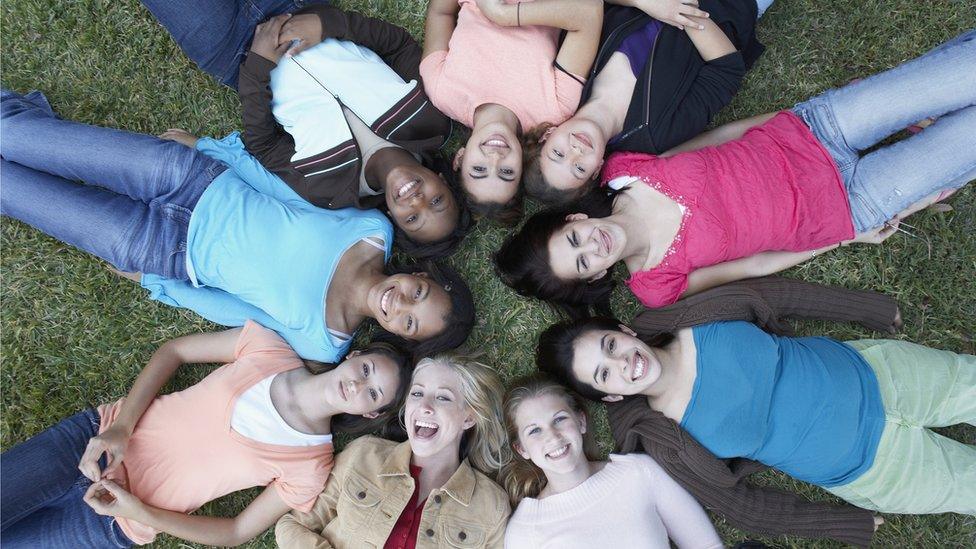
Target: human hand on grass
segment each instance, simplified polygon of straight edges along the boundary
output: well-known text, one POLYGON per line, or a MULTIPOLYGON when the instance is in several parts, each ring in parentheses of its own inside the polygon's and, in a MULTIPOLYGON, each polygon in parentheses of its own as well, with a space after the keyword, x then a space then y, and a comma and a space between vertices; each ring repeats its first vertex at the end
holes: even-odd
POLYGON ((853 243, 879 244, 897 232, 901 220, 896 217, 886 222, 882 225, 878 227, 856 235, 853 239, 843 242, 842 245, 847 245, 853 243))
POLYGON ((293 16, 287 20, 281 28, 278 39, 279 46, 290 46, 284 55, 288 57, 293 56, 320 43, 323 39, 323 29, 320 18, 313 14, 302 14, 293 16), (290 45, 297 40, 295 46, 290 45))
POLYGON ((256 28, 250 51, 276 64, 288 49, 289 43, 280 44, 279 39, 280 31, 287 20, 291 18, 291 14, 283 14, 271 18, 263 23, 259 24, 256 28))
POLYGON ((104 480, 93 483, 82 498, 98 515, 119 517, 138 520, 144 506, 141 500, 110 480, 104 480))
POLYGON ((94 482, 99 481, 120 466, 130 437, 130 432, 119 426, 113 425, 100 434, 90 439, 79 463, 79 470, 88 478, 94 482), (100 470, 98 462, 102 454, 106 454, 106 467, 104 471, 100 470))
POLYGON ((634 0, 634 6, 654 18, 665 23, 681 29, 687 27, 702 28, 700 23, 690 17, 709 18, 709 13, 698 9, 698 0, 634 0))
POLYGON ((171 128, 159 135, 159 138, 166 140, 170 140, 178 142, 190 148, 195 148, 196 144, 199 139, 198 137, 182 129, 175 128, 171 128))

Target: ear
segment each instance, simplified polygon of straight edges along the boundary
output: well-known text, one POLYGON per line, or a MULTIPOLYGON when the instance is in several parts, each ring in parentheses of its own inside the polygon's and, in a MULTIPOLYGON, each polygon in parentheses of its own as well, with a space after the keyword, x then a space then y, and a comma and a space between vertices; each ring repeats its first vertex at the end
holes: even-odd
POLYGON ((592 181, 596 181, 599 177, 601 173, 602 167, 604 165, 604 161, 602 158, 590 179, 592 181))
POLYGON ((565 220, 568 222, 582 221, 588 219, 589 219, 588 215, 584 213, 574 213, 566 216, 565 220))
POLYGON ((465 150, 465 147, 461 147, 456 153, 453 158, 452 164, 452 168, 456 171, 461 170, 461 163, 462 163, 465 150))
POLYGON ((623 332, 633 337, 637 337, 637 335, 635 331, 634 331, 629 327, 623 324, 618 324, 618 328, 623 332))
POLYGON ((605 269, 588 279, 588 282, 594 282, 601 279, 608 274, 608 271, 609 270, 605 269))
POLYGON ((363 417, 364 417, 368 419, 374 419, 378 417, 379 417, 379 413, 374 411, 374 412, 363 413, 363 417))
POLYGON ((429 274, 426 272, 413 272, 415 273, 410 273, 414 276, 425 278, 429 278, 429 274))
POLYGON ((345 357, 347 360, 353 358, 362 354, 362 350, 354 350, 349 353, 345 357))
POLYGON ((539 143, 544 143, 556 129, 558 126, 552 125, 545 130, 539 139, 539 143))
POLYGON ((621 395, 607 395, 601 398, 601 400, 608 403, 617 402, 623 400, 623 396, 621 395))
POLYGON ((512 448, 522 457, 527 460, 530 460, 530 456, 528 452, 526 452, 520 443, 516 441, 512 444, 512 448))
POLYGON ((462 424, 463 431, 472 427, 476 424, 473 413, 468 413, 465 418, 462 424))
POLYGON ((585 414, 580 413, 579 416, 580 432, 581 434, 585 434, 587 430, 587 425, 586 418, 585 414))

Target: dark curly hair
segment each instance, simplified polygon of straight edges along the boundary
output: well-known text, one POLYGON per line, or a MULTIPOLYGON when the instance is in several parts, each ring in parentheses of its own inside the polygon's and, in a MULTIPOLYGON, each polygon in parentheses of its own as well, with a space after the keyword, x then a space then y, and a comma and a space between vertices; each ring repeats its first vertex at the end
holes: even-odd
MULTIPOLYGON (((373 341, 360 350, 363 355, 377 354, 387 357, 395 363, 397 368, 397 388, 392 401, 376 411, 379 415, 375 418, 367 418, 363 416, 344 414, 333 416, 331 420, 331 427, 334 432, 357 436, 367 433, 376 432, 382 435, 386 434, 398 424, 397 412, 404 402, 410 383, 410 378, 412 374, 412 363, 410 354, 392 343, 377 341, 373 341)), ((306 360, 304 365, 312 374, 321 374, 335 369, 341 363, 328 363, 306 360)))
POLYGON ((414 360, 456 348, 466 341, 475 323, 475 309, 470 289, 460 274, 450 267, 442 263, 433 261, 424 262, 404 265, 387 269, 387 274, 414 273, 422 272, 427 274, 433 282, 445 289, 451 301, 451 309, 444 318, 446 328, 440 333, 424 341, 411 341, 381 329, 374 339, 392 343, 400 347, 409 348, 414 360))
MULTIPOLYGON (((569 387, 587 399, 599 401, 608 394, 593 387, 587 380, 579 380, 573 373, 572 367, 574 352, 573 345, 579 337, 590 331, 620 331, 620 327, 623 323, 616 319, 608 316, 599 316, 562 321, 551 326, 540 334, 536 354, 536 363, 539 370, 551 376, 561 383, 569 387)), ((649 337, 643 337, 638 333, 638 338, 649 346, 658 348, 666 346, 674 340, 674 333, 659 333, 649 337)))
POLYGON ((609 273, 596 281, 568 280, 557 277, 550 267, 548 245, 551 235, 566 225, 566 216, 575 213, 584 213, 593 218, 608 217, 612 210, 613 198, 618 192, 596 189, 568 207, 552 208, 533 215, 520 230, 509 237, 494 255, 495 269, 502 281, 522 296, 538 298, 548 302, 562 312, 574 318, 585 316, 593 310, 600 313, 608 313, 610 295, 614 286, 613 278, 609 273))
POLYGON ((437 154, 431 157, 425 157, 422 163, 427 167, 442 177, 451 192, 459 212, 456 226, 453 231, 441 240, 430 242, 419 242, 410 238, 407 233, 394 223, 395 239, 400 251, 417 259, 441 259, 447 257, 453 253, 473 227, 474 222, 450 162, 441 154, 437 154))

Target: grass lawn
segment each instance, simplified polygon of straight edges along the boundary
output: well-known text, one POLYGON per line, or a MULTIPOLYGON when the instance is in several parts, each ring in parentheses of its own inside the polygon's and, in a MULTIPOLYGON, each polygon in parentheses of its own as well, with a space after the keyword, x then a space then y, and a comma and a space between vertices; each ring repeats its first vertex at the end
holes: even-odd
MULTIPOLYGON (((148 301, 143 290, 109 273, 102 263, 6 217, 0 224, 2 239, 0 329, 2 333, 2 447, 6 449, 80 409, 123 396, 156 345, 175 336, 215 328, 195 315, 148 301)), ((223 135, 240 127, 237 96, 195 68, 137 0, 4 0, 2 7, 2 85, 18 91, 43 90, 59 113, 69 119, 157 134, 173 126, 204 135, 223 135)), ((783 108, 832 86, 894 66, 976 25, 976 0, 784 0, 770 8, 758 30, 768 49, 748 77, 740 95, 720 115, 720 122, 783 108)), ((881 246, 856 246, 828 253, 789 272, 790 277, 887 292, 900 300, 906 328, 898 337, 957 352, 976 353, 976 190, 971 186, 950 199, 951 211, 923 211, 911 220, 918 238, 898 234, 881 246)), ((534 337, 556 317, 541 303, 520 299, 493 276, 489 257, 505 236, 505 231, 482 223, 451 261, 467 276, 476 297, 481 320, 468 344, 508 378, 533 370, 534 337)), ((890 516, 875 537, 878 547, 976 547, 976 518, 957 515, 890 516)), ((425 3, 418 0, 359 0, 343 4, 387 18, 421 36, 425 3)), ((810 323, 801 332, 857 339, 874 335, 851 326, 810 323)), ((760 481, 803 493, 813 499, 831 499, 826 492, 769 472, 760 481)), ((247 502, 252 494, 230 496, 206 507, 203 512, 231 516, 247 502)), ((211 369, 191 366, 178 375, 170 389, 182 388, 202 378, 211 369)), ((781 547, 830 547, 838 544, 782 537, 762 540, 781 547)), ((635 299, 618 291, 615 310, 626 319, 637 310, 635 299)), ((952 437, 976 444, 976 429, 966 426, 946 430, 952 437)), ((747 536, 719 522, 724 539, 731 544, 747 536)), ((595 410, 605 450, 610 448, 602 411, 595 410)), ((162 547, 188 546, 171 537, 161 536, 155 545, 162 547)), ((272 533, 250 543, 255 547, 273 546, 272 533)))

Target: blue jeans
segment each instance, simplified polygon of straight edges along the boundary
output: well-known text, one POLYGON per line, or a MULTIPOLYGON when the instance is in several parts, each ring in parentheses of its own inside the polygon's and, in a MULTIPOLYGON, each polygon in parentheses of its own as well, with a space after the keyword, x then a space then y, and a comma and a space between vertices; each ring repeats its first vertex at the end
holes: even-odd
POLYGON ((78 470, 78 464, 90 438, 98 434, 100 419, 96 410, 88 409, 67 418, 0 455, 0 540, 5 548, 58 548, 73 549, 81 547, 102 548, 129 547, 133 545, 112 517, 97 515, 82 499, 91 482, 78 470))
POLYGON ((202 193, 214 178, 226 168, 223 164, 181 144, 146 135, 86 125, 57 118, 42 93, 34 92, 24 96, 4 90, 0 96, 0 155, 2 159, 2 185, 0 189, 0 212, 29 224, 51 236, 103 259, 123 271, 144 272, 181 280, 188 279, 185 265, 187 230, 191 213, 202 193))
POLYGON ((855 229, 859 233, 878 227, 919 200, 943 190, 957 188, 976 178, 976 29, 965 33, 917 58, 891 69, 837 89, 833 89, 795 106, 794 111, 803 119, 836 162, 848 192, 855 229), (935 123, 920 133, 862 156, 861 152, 901 129, 928 117, 939 117, 935 123))
POLYGON ((272 16, 293 12, 311 3, 328 3, 328 0, 142 0, 143 4, 166 29, 188 57, 204 71, 210 74, 226 85, 237 88, 239 67, 249 49, 257 25, 272 16))

